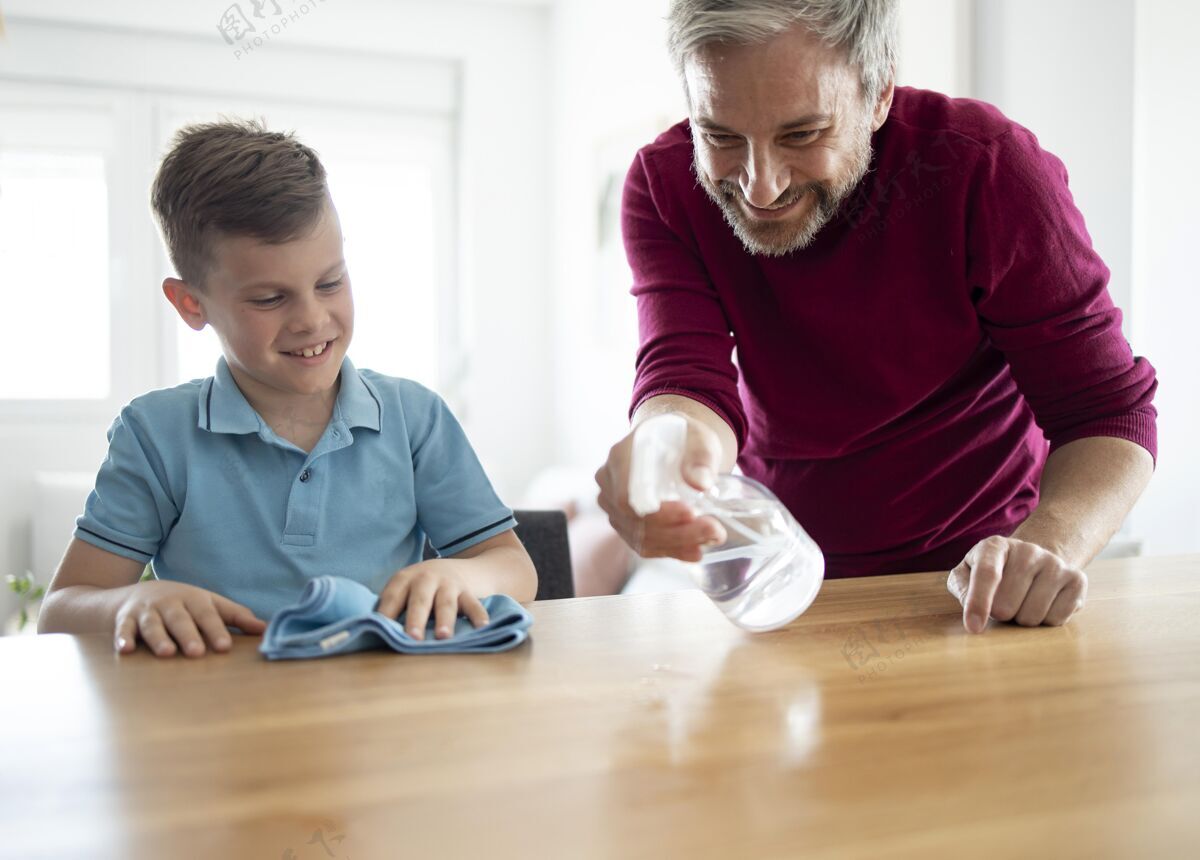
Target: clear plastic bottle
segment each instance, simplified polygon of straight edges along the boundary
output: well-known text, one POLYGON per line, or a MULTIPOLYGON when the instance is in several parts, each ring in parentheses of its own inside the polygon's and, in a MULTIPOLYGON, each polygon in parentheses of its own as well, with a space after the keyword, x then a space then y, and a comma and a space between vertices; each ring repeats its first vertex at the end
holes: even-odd
POLYGON ((682 480, 681 463, 687 431, 686 420, 677 415, 662 415, 641 423, 634 434, 629 485, 629 504, 641 517, 656 512, 664 501, 676 500, 688 503, 697 514, 715 517, 726 528, 726 542, 706 549, 694 576, 699 586, 733 623, 749 631, 767 631, 787 625, 809 607, 819 590, 824 578, 824 558, 819 548, 780 501, 763 485, 742 475, 720 474, 709 491, 699 492, 682 480))

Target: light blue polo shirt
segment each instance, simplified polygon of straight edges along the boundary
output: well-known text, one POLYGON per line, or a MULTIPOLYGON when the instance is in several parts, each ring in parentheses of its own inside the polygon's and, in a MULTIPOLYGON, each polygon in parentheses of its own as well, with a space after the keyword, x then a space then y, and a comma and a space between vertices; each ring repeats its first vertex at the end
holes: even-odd
POLYGON ((331 420, 310 454, 278 436, 246 401, 222 357, 215 376, 140 396, 123 409, 108 431, 109 449, 74 536, 117 555, 152 564, 158 578, 198 585, 246 605, 264 620, 297 599, 310 578, 332 574, 357 580, 378 593, 396 571, 421 560, 426 535, 439 555, 453 555, 515 526, 512 511, 499 500, 457 420, 439 396, 415 382, 355 368, 348 358, 342 364, 340 389, 331 420))

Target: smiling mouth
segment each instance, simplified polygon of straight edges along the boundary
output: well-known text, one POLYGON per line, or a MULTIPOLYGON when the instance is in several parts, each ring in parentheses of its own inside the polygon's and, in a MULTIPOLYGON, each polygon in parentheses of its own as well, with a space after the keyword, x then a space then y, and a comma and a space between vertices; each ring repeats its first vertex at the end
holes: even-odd
POLYGON ((321 355, 332 343, 332 341, 327 341, 314 345, 297 350, 286 352, 286 354, 298 357, 309 358, 321 355))
POLYGON ((743 198, 742 202, 745 208, 752 217, 763 219, 771 219, 779 217, 783 214, 792 209, 806 196, 802 193, 786 203, 767 208, 763 208, 755 206, 743 198))

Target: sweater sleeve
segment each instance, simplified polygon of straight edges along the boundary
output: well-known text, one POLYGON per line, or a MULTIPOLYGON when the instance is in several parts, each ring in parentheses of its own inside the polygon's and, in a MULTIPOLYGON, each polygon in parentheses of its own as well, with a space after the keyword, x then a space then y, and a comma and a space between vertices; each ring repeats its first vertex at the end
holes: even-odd
POLYGON ((1068 188, 1066 170, 1058 159, 1041 149, 1031 132, 1016 127, 993 142, 980 160, 968 204, 968 281, 981 323, 990 340, 1005 356, 1017 385, 1054 450, 1071 441, 1092 436, 1118 437, 1137 443, 1156 456, 1156 411, 1152 402, 1157 383, 1154 369, 1146 359, 1134 356, 1121 330, 1121 312, 1113 304, 1107 289, 1109 271, 1096 252, 1068 188))
POLYGON ((727 316, 693 239, 670 226, 665 198, 644 153, 639 153, 627 175, 622 202, 622 231, 627 256, 633 275, 632 293, 637 301, 640 339, 630 416, 648 398, 664 394, 678 394, 702 403, 722 417, 735 433, 739 449, 745 444, 747 422, 737 388, 738 372, 731 355, 735 344, 727 316))

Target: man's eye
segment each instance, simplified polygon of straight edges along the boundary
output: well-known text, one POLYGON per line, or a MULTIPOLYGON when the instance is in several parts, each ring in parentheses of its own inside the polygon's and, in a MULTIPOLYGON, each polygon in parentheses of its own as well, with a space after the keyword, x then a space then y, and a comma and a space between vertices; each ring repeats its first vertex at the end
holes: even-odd
POLYGON ((705 132, 704 136, 707 142, 715 146, 727 146, 735 143, 738 139, 735 135, 705 132))
POLYGON ((282 300, 282 296, 273 296, 253 299, 249 300, 252 305, 259 307, 268 307, 273 306, 282 300))
POLYGON ((343 279, 339 279, 336 281, 317 285, 319 290, 328 291, 332 291, 340 288, 343 284, 343 279))
POLYGON ((804 142, 812 139, 818 134, 817 130, 807 130, 805 131, 798 131, 787 134, 785 139, 791 142, 804 142))

